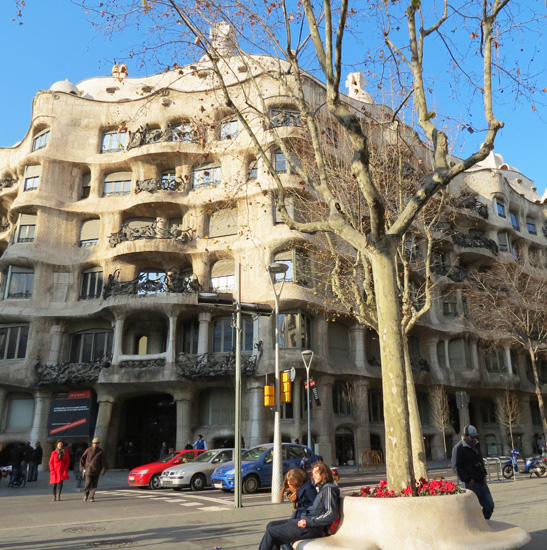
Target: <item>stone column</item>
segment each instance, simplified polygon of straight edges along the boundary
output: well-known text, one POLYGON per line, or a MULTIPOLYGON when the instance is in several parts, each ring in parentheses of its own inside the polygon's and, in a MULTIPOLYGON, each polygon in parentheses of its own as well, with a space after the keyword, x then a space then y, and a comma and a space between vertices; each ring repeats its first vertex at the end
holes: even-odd
POLYGON ((53 325, 50 330, 50 346, 49 355, 47 359, 47 363, 51 365, 59 364, 60 360, 61 346, 62 342, 63 328, 61 325, 53 325))
POLYGON ((355 393, 355 398, 352 404, 352 412, 356 422, 356 426, 354 431, 355 447, 355 459, 356 463, 360 468, 361 462, 361 455, 363 451, 370 450, 370 422, 368 400, 368 396, 369 384, 367 380, 359 379, 353 382, 355 393))
POLYGON ((198 339, 198 347, 197 354, 201 355, 209 351, 209 328, 212 317, 211 313, 205 312, 200 312, 198 315, 199 328, 198 339))
POLYGON ((99 407, 95 429, 94 437, 98 437, 101 443, 100 446, 105 450, 107 457, 107 463, 111 465, 115 464, 116 454, 116 441, 110 442, 109 439, 109 430, 113 407, 116 400, 114 396, 106 394, 104 395, 99 395, 97 399, 99 404, 99 407))
POLYGON ((192 427, 191 423, 192 413, 192 401, 193 395, 191 390, 182 389, 173 392, 173 397, 175 401, 176 405, 176 449, 183 449, 188 440, 193 441, 192 436, 192 427))
POLYGON ((350 334, 351 348, 354 360, 358 368, 365 368, 366 364, 366 360, 365 347, 364 343, 365 341, 365 329, 360 325, 355 325, 350 328, 350 334))
POLYGON ((7 392, 5 388, 1 386, 0 387, 0 430, 4 425, 4 419, 6 415, 5 407, 7 392))
POLYGON ((470 420, 469 407, 469 399, 467 393, 464 391, 456 392, 456 400, 457 404, 460 427, 460 434, 462 434, 465 426, 469 424, 470 420))
POLYGON ((122 355, 123 349, 123 338, 124 318, 117 318, 114 325, 113 352, 112 364, 114 365, 118 364, 118 356, 122 355))
POLYGON ((506 364, 507 368, 507 373, 510 375, 514 375, 516 370, 516 364, 514 367, 512 364, 512 359, 509 347, 504 347, 503 349, 505 366, 506 364))
POLYGON ((242 382, 242 434, 246 448, 268 441, 273 434, 273 412, 270 416, 270 410, 264 406, 264 402, 263 383, 255 379, 244 379, 242 382), (268 422, 267 418, 271 418, 271 422, 268 422))
POLYGON ((169 318, 169 329, 166 350, 166 365, 174 365, 176 358, 176 336, 177 332, 176 328, 177 322, 177 317, 172 314, 169 318))
POLYGON ((32 443, 39 439, 42 443, 48 439, 48 419, 51 402, 51 393, 43 390, 38 390, 35 395, 34 399, 35 401, 33 423, 29 435, 29 439, 32 443))

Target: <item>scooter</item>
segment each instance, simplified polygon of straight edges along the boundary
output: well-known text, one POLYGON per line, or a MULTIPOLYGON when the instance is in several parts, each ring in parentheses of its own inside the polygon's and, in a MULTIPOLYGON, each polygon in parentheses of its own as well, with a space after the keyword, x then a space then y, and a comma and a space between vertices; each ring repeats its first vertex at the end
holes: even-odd
POLYGON ((538 457, 532 457, 524 460, 525 466, 524 470, 520 470, 518 465, 517 458, 520 454, 516 449, 512 449, 511 454, 511 460, 505 463, 502 468, 502 473, 505 479, 509 479, 514 476, 514 473, 530 474, 530 478, 534 474, 538 477, 547 477, 547 459, 538 457))

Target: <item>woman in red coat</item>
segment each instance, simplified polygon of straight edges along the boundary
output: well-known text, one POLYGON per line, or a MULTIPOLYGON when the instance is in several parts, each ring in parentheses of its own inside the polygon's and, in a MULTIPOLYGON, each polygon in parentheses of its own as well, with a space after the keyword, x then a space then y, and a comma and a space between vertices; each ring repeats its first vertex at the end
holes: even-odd
POLYGON ((60 440, 56 443, 56 447, 53 451, 49 460, 50 476, 50 484, 53 484, 53 501, 61 501, 61 494, 64 481, 69 479, 68 473, 70 457, 68 451, 64 449, 64 442, 60 440))

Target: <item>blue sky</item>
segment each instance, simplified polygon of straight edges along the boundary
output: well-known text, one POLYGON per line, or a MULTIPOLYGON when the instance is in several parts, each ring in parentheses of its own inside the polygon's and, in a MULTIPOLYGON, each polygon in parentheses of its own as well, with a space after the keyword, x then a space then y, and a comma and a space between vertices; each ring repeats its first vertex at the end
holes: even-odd
MULTIPOLYGON (((81 8, 75 5, 69 0, 32 0, 28 2, 23 14, 22 25, 12 21, 15 11, 11 0, 3 0, 0 4, 0 70, 3 84, 0 88, 0 147, 11 146, 24 137, 31 123, 32 101, 38 90, 47 89, 56 81, 67 79, 75 84, 88 78, 109 75, 114 61, 120 61, 127 55, 129 47, 139 42, 136 32, 130 37, 120 34, 118 38, 109 40, 94 30, 81 8)), ((528 177, 534 180, 541 197, 547 186, 547 176, 541 160, 545 154, 545 137, 547 126, 540 107, 534 114, 530 106, 513 104, 497 111, 497 116, 505 122, 505 127, 498 135, 495 151, 503 155, 505 162, 515 167, 528 177)), ((136 62, 128 62, 130 77, 158 72, 156 66, 138 68, 136 62)), ((460 144, 464 153, 468 152, 465 144, 460 144)), ((547 47, 542 56, 547 58, 547 47)))

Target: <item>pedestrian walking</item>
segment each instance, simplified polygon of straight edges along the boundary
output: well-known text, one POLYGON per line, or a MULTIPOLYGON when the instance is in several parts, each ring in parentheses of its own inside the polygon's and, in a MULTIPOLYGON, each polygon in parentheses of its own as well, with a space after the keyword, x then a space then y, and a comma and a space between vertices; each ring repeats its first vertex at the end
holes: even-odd
POLYGON ((40 441, 36 441, 34 451, 32 455, 29 463, 28 474, 28 481, 33 482, 37 481, 38 475, 38 466, 42 465, 43 455, 43 449, 40 441))
POLYGON ((92 446, 85 451, 81 457, 79 465, 80 469, 85 476, 84 501, 88 501, 89 498, 93 503, 95 500, 95 495, 98 484, 99 475, 104 475, 107 468, 105 452, 99 447, 100 441, 97 437, 92 440, 92 446))
POLYGON ((53 501, 61 501, 61 495, 64 481, 69 480, 68 472, 70 460, 69 454, 65 448, 63 440, 58 440, 49 460, 50 476, 50 482, 53 486, 53 501))

